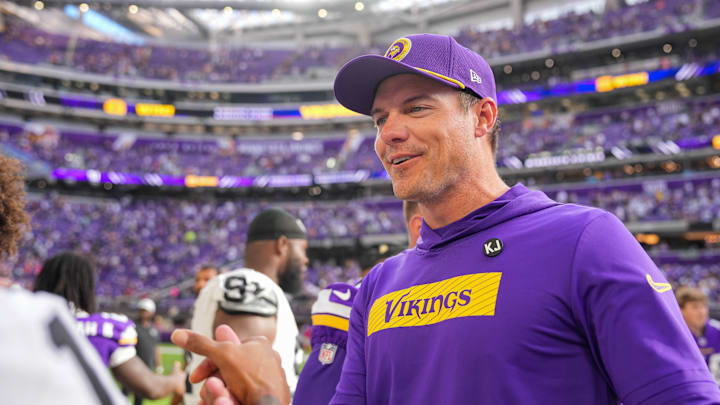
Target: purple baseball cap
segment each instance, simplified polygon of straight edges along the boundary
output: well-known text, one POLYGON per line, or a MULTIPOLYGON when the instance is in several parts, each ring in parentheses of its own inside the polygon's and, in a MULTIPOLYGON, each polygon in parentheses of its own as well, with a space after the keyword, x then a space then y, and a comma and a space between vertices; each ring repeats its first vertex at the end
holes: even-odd
POLYGON ((453 37, 431 34, 418 34, 404 37, 393 42, 384 55, 365 55, 352 59, 339 70, 334 83, 334 93, 340 104, 353 111, 366 115, 370 115, 376 91, 381 82, 391 76, 406 73, 418 74, 458 89, 469 91, 482 98, 491 98, 496 101, 496 90, 493 72, 485 60, 478 54, 462 46, 453 37))

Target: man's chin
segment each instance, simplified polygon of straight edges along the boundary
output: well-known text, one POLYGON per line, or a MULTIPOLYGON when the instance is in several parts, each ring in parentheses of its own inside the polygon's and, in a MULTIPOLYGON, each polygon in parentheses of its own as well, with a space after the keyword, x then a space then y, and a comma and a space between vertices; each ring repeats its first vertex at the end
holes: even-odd
POLYGON ((405 180, 401 180, 392 182, 394 195, 399 199, 404 200, 417 201, 417 196, 420 190, 409 182, 405 180))

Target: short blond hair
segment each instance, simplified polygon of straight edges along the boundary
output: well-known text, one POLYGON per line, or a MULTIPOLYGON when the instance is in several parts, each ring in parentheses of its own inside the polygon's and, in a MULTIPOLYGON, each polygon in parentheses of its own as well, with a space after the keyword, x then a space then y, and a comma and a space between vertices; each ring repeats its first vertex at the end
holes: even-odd
POLYGON ((694 287, 688 286, 681 286, 676 290, 675 295, 679 305, 681 309, 687 304, 691 302, 703 302, 706 304, 708 303, 708 299, 706 295, 699 289, 694 287))

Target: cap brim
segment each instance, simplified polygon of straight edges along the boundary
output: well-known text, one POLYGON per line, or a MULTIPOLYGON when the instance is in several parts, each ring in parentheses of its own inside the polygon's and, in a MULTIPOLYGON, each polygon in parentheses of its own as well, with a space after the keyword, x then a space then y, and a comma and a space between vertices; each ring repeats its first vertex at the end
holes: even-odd
POLYGON ((421 75, 455 88, 461 88, 457 85, 441 78, 411 66, 380 55, 365 55, 353 59, 344 65, 339 71, 335 79, 334 86, 335 97, 341 105, 353 111, 366 115, 370 115, 376 91, 381 82, 391 76, 408 73, 421 75))

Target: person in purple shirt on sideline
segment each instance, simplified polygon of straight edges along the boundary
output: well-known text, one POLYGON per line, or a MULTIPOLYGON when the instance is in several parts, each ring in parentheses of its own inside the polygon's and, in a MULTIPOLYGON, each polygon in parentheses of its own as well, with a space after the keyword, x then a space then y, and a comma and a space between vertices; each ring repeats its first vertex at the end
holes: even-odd
MULTIPOLYGON (((346 108, 372 117, 377 127, 375 150, 390 177, 397 198, 418 202, 423 222, 417 246, 383 262, 368 274, 356 296, 350 316, 347 355, 331 405, 431 404, 516 404, 591 405, 720 404, 720 393, 683 319, 669 283, 617 217, 598 209, 558 203, 519 184, 509 188, 498 175, 495 159, 499 131, 494 76, 484 59, 446 36, 424 34, 401 37, 390 46, 385 55, 364 55, 346 63, 335 78, 335 96, 346 108)), ((248 374, 232 378, 243 365, 215 349, 204 372, 190 378, 209 377, 212 363, 218 366, 227 388, 213 378, 208 381, 209 400, 227 403, 229 394, 246 394, 248 374)), ((174 336, 181 346, 203 350, 216 344, 183 331, 174 336)), ((281 400, 282 391, 268 398, 281 400)), ((247 373, 261 372, 245 366, 247 373)))
POLYGON ((357 288, 349 284, 343 283, 333 283, 318 293, 318 297, 312 308, 312 323, 311 340, 312 350, 301 372, 293 398, 293 404, 301 405, 327 404, 334 394, 340 375, 346 355, 347 332, 349 327, 349 318, 353 301, 357 293, 357 288))
POLYGON ((79 331, 86 336, 105 364, 120 383, 134 392, 146 398, 157 399, 174 393, 180 395, 185 391, 185 373, 179 370, 179 362, 172 374, 167 376, 156 374, 146 366, 136 354, 137 335, 134 323, 124 315, 112 313, 97 313, 94 288, 95 284, 94 268, 88 260, 74 253, 65 252, 48 259, 44 264, 35 282, 34 291, 46 291, 60 296, 66 299, 77 320, 79 331))
POLYGON ((717 382, 720 382, 720 321, 709 318, 708 298, 702 291, 696 288, 687 286, 682 286, 677 289, 675 293, 682 315, 690 331, 707 363, 712 374, 717 382))
MULTIPOLYGON (((301 372, 293 399, 293 405, 327 404, 333 396, 340 377, 345 357, 350 313, 360 282, 355 286, 344 283, 334 283, 319 292, 316 302, 312 306, 312 321, 311 340, 312 350, 301 372)), ((408 247, 413 248, 417 241, 422 220, 416 202, 403 201, 403 211, 408 237, 408 247)), ((361 259, 361 265, 363 269, 363 278, 376 265, 396 253, 385 245, 388 250, 383 253, 379 250, 373 255, 369 249, 361 259)))

